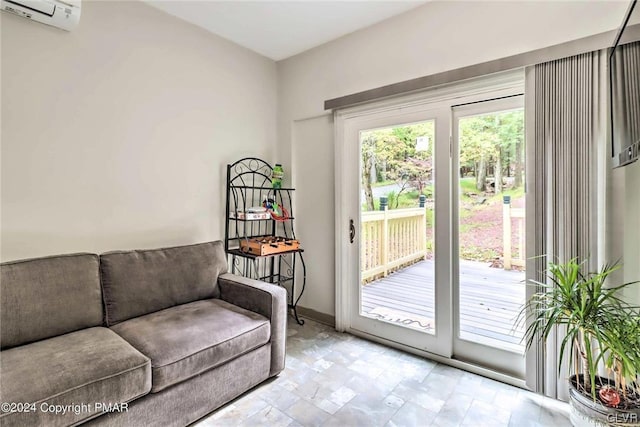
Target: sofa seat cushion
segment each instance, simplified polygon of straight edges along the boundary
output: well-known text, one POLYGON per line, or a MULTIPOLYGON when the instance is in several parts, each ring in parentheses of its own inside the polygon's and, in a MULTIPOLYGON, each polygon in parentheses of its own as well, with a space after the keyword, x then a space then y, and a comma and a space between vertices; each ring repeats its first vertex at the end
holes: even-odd
POLYGON ((94 403, 125 403, 148 393, 151 387, 151 377, 150 360, 111 330, 101 327, 94 327, 2 351, 0 355, 0 375, 1 379, 0 398, 2 402, 26 402, 35 404, 36 411, 28 413, 0 413, 0 425, 70 425, 91 417, 101 412, 94 403), (45 409, 51 405, 67 405, 87 403, 89 407, 76 410, 69 410, 63 414, 49 414, 45 409))
POLYGON ((270 338, 270 323, 265 317, 218 299, 208 299, 173 307, 154 313, 125 321, 112 327, 114 331, 151 359, 152 373, 152 393, 193 377, 209 369, 213 368, 267 343, 270 338))

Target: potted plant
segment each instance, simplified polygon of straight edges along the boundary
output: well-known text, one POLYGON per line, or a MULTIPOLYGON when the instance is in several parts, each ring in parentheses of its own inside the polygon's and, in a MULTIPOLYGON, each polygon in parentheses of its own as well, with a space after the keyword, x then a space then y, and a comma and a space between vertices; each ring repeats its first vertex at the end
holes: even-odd
POLYGON ((608 265, 595 273, 584 273, 585 264, 574 259, 566 263, 550 263, 547 271, 548 283, 532 282, 542 288, 524 304, 518 321, 530 320, 524 335, 527 350, 535 342, 546 341, 555 326, 565 327, 566 333, 560 345, 560 365, 568 358, 570 377, 569 381, 571 421, 574 426, 640 426, 640 311, 621 299, 620 290, 637 282, 629 283, 614 287, 606 287, 605 282, 608 276, 620 267, 616 265, 608 265))

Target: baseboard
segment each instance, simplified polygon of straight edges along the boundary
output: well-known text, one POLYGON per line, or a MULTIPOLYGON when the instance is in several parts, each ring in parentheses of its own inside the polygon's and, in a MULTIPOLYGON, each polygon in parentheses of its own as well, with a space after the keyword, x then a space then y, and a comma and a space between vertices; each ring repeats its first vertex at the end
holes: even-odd
POLYGON ((299 315, 331 327, 335 329, 335 316, 324 313, 319 312, 309 308, 298 306, 297 311, 299 315))

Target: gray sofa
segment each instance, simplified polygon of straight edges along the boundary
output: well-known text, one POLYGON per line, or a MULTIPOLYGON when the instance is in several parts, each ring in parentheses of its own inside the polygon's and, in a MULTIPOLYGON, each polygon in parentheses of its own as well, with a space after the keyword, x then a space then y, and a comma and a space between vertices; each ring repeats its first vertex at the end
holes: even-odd
POLYGON ((56 426, 81 424, 115 426, 183 426, 191 423, 282 370, 284 366, 287 306, 285 289, 276 286, 226 273, 226 258, 222 242, 217 242, 154 250, 67 255, 1 263, 0 316, 0 426, 56 426))

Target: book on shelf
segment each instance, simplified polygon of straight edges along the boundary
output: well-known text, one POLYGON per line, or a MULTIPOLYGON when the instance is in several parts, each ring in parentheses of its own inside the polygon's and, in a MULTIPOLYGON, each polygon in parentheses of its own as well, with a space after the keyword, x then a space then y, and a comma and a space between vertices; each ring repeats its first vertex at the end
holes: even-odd
POLYGON ((236 213, 232 212, 231 215, 232 218, 243 220, 265 220, 272 219, 271 213, 267 211, 263 212, 251 212, 237 211, 236 213))

